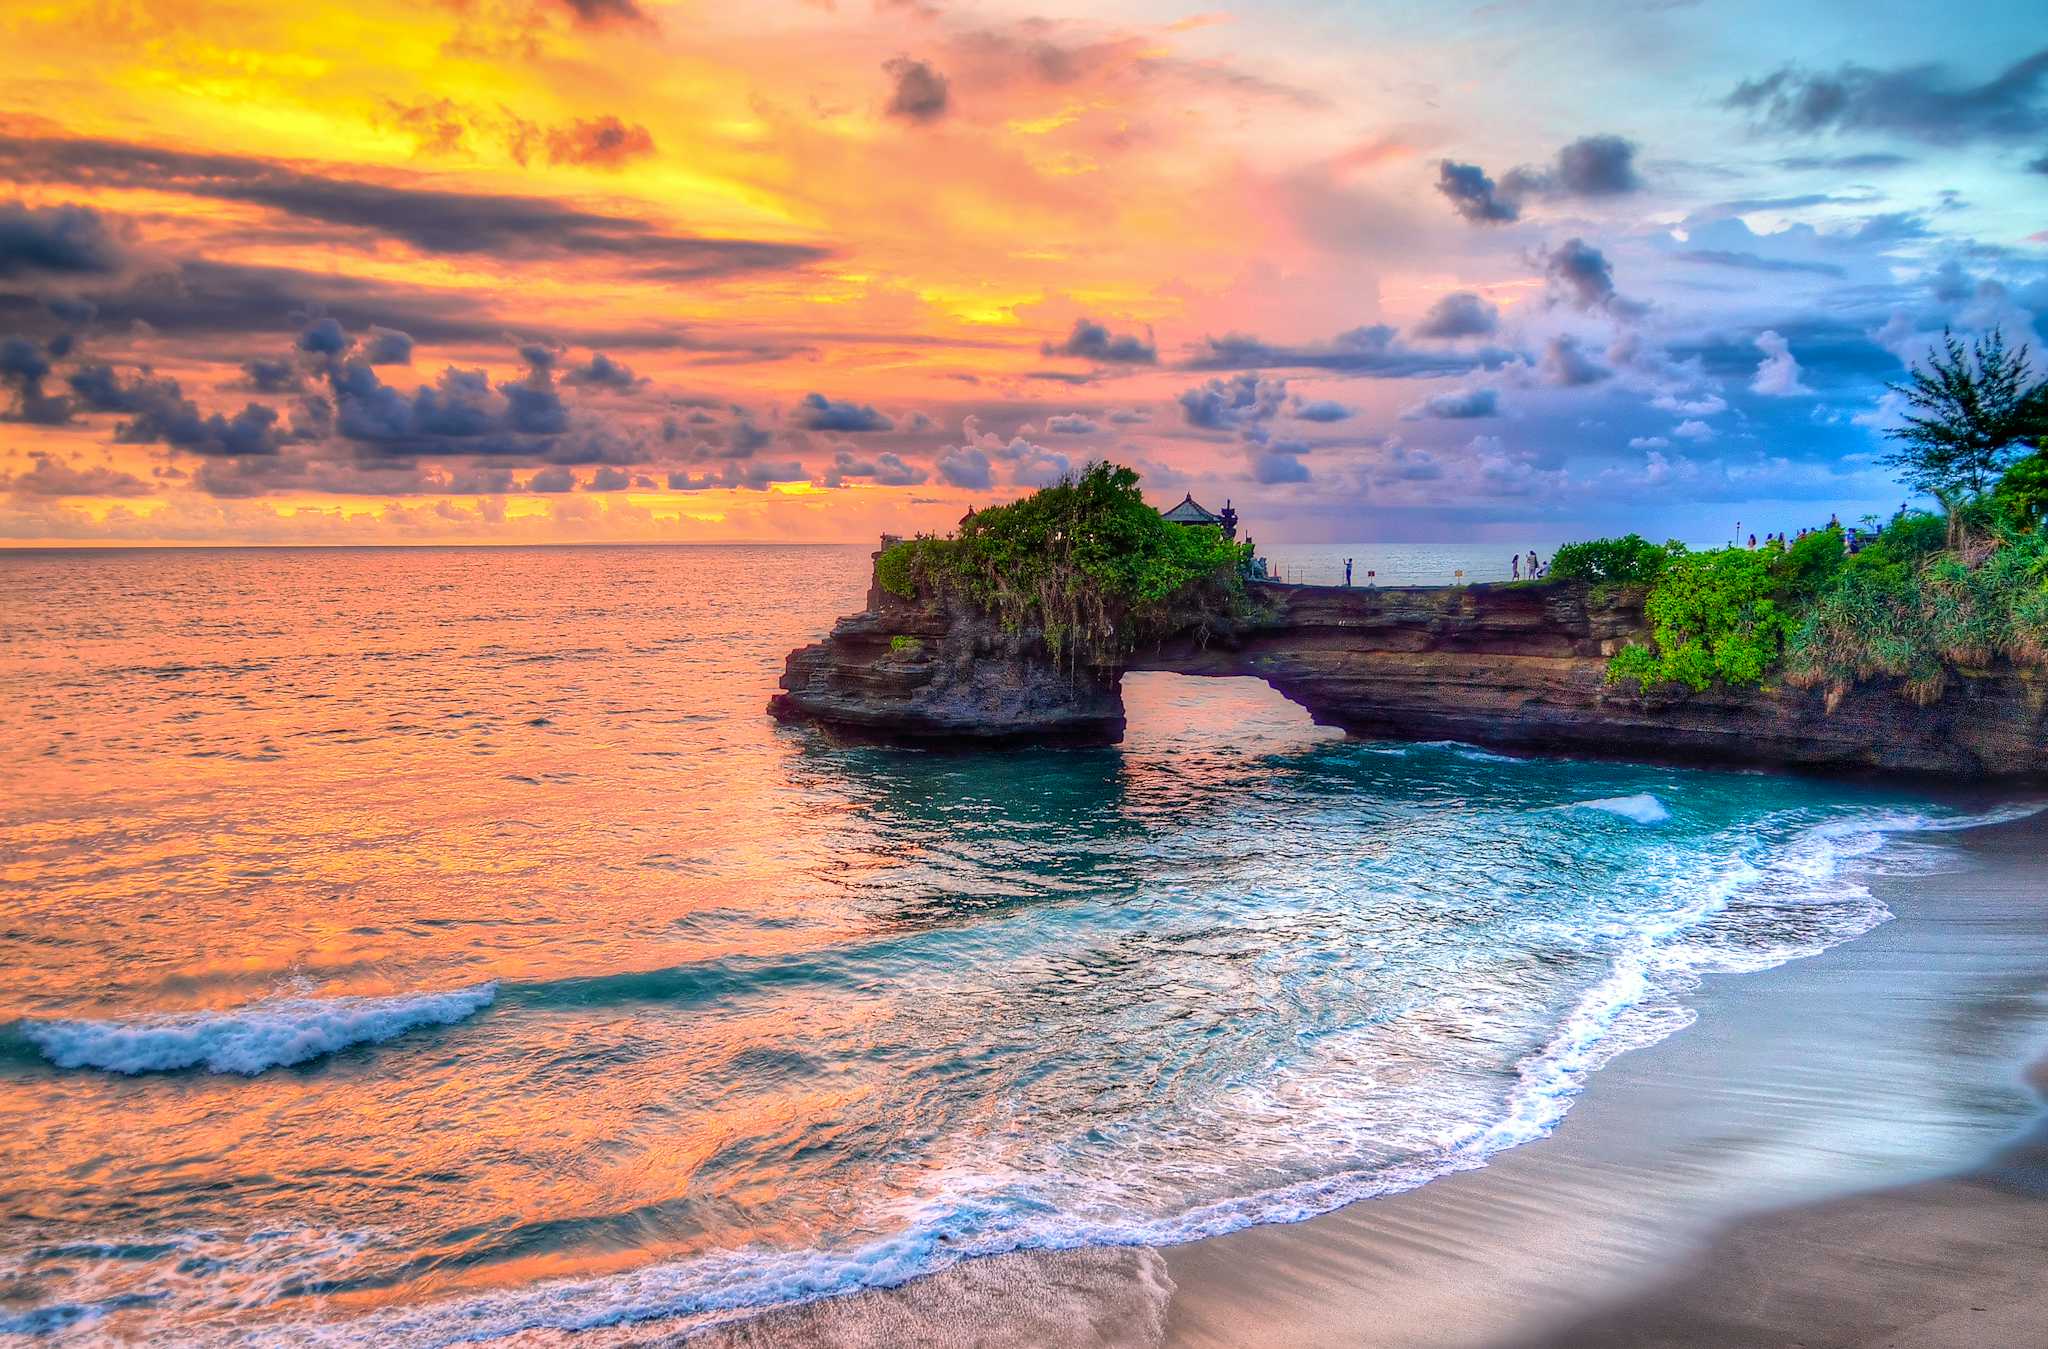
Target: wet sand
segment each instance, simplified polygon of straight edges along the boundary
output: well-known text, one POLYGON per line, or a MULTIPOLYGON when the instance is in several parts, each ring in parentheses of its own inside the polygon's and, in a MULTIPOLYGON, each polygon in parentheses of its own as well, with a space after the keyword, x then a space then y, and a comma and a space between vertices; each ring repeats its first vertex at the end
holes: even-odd
POLYGON ((2048 1132, 2040 1128, 2041 1099, 2023 1071, 2048 1045, 2048 818, 1898 843, 1882 854, 1869 883, 1897 917, 1868 936, 1768 972, 1711 977, 1692 997, 1697 1024, 1603 1068, 1552 1138, 1500 1155, 1488 1167, 1292 1226, 1258 1228, 1164 1252, 1172 1286, 1162 1341, 1174 1346, 1791 1345, 2048 1345, 2048 1299, 2038 1275, 2048 1264, 2048 1132))

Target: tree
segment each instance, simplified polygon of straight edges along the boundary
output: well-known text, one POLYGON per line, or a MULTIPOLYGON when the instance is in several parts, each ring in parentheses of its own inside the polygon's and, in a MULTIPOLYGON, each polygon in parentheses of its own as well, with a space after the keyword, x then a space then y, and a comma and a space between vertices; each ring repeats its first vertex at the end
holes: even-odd
POLYGON ((2048 379, 2032 380, 2027 346, 2008 351, 2001 330, 1995 328, 1967 348, 1945 329, 1941 347, 1929 351, 1926 369, 1915 363, 1907 383, 1886 386, 1904 399, 1910 410, 1902 425, 1886 433, 1900 446, 1882 460, 1915 489, 1932 495, 1944 506, 1954 530, 1958 509, 1994 485, 2014 449, 2048 431, 2048 379))

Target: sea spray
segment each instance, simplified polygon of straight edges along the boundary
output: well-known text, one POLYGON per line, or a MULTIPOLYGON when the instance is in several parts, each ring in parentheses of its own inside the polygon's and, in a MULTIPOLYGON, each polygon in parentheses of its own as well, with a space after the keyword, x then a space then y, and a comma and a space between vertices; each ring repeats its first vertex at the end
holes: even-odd
POLYGON ((184 1013, 109 1020, 63 1020, 25 1026, 24 1033, 49 1061, 62 1068, 93 1068, 127 1075, 202 1067, 216 1073, 254 1076, 271 1068, 296 1064, 360 1044, 384 1043, 419 1027, 459 1023, 493 1002, 498 986, 492 982, 442 992, 380 997, 295 998, 264 1001, 225 1011, 184 1013))

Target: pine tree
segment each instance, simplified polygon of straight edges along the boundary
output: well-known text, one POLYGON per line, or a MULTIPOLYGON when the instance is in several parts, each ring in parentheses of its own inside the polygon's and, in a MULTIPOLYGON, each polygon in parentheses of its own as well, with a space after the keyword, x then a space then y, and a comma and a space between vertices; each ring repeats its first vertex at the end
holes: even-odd
POLYGON ((1991 487, 2015 452, 2048 431, 2048 379, 2032 380, 2027 346, 2008 351, 2001 329, 1995 328, 1967 348, 1945 328, 1941 347, 1929 351, 1926 369, 1915 363, 1907 383, 1886 386, 1904 399, 1910 410, 1902 425, 1886 433, 1900 445, 1881 462, 1899 471, 1905 483, 1940 500, 1953 525, 1959 508, 1991 487))

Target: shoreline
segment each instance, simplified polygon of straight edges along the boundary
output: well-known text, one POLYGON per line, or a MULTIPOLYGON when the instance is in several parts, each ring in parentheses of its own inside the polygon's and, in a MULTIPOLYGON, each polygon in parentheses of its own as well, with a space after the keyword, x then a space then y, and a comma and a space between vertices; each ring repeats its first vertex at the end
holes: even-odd
MULTIPOLYGON (((1550 1136, 1494 1154, 1486 1165, 1294 1223, 1267 1223, 1181 1245, 1023 1252, 978 1259, 900 1285, 794 1306, 682 1336, 647 1325, 618 1342, 733 1346, 884 1345, 1452 1346, 1559 1349, 1581 1343, 1719 1345, 1718 1334, 1647 1342, 1632 1329, 1636 1303, 1711 1268, 1713 1243, 1741 1225, 1920 1186, 1963 1186, 2027 1128, 2048 1136, 2048 1113, 2024 1072, 2035 1061, 2048 1089, 2048 848, 2048 813, 1973 829, 1892 834, 1879 851, 1844 868, 1889 907, 1894 918, 1863 935, 1762 971, 1706 974, 1684 999, 1696 1022, 1597 1070, 1550 1136)), ((2048 1228, 2048 1199, 2025 1200, 2029 1220, 2048 1228)), ((1778 1261, 1789 1271, 1817 1263, 1805 1248, 1778 1261)), ((1967 1287, 1972 1271, 1949 1270, 1942 1287, 1967 1287)), ((1755 1344, 1786 1344, 1792 1337, 1769 1331, 1755 1344)), ((1813 1336, 1808 1345, 1864 1342, 1813 1336)))
MULTIPOLYGON (((2039 1152, 2008 1153, 2020 1131, 2048 1132, 2041 1098, 2026 1076, 2048 1088, 2048 1010, 2039 997, 2048 973, 2048 816, 1943 834, 1898 834, 1860 867, 1865 883, 1893 911, 1893 921, 1818 954, 1755 973, 1709 974, 1687 998, 1697 1023, 1604 1066, 1551 1137, 1496 1155, 1486 1167, 1292 1225, 1258 1227, 1162 1252, 1174 1288, 1160 1342, 1175 1346, 1387 1345, 1745 1344, 1751 1341, 1699 1329, 1699 1306, 1767 1300, 1756 1269, 1736 1280, 1717 1240, 1750 1252, 1796 1239, 1736 1233, 1804 1231, 1812 1213, 1864 1212, 1890 1193, 1968 1195, 1985 1169, 2041 1162, 2039 1152), (1668 1320, 1672 1338, 1644 1338, 1634 1326, 1642 1317, 1668 1320)), ((1781 1278, 1797 1284, 1821 1258, 1804 1244, 1774 1257, 1781 1278)), ((1802 1325, 1808 1345, 1863 1343, 1802 1325)), ((1780 1325, 1753 1342, 1780 1345, 1797 1339, 1780 1325)), ((2034 1198, 2031 1219, 2048 1229, 2048 1199, 2034 1198)), ((1972 1271, 1952 1268, 1944 1286, 1965 1287, 1972 1271)), ((1858 1250, 1835 1255, 1854 1267, 1858 1250)))

